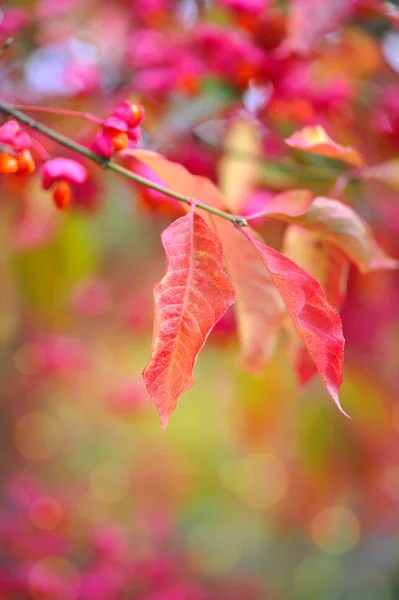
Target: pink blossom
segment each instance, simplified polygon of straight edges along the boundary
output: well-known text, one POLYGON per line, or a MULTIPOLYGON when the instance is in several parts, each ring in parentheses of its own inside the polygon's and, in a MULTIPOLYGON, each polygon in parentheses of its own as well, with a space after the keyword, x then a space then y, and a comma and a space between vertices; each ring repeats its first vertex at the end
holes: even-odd
POLYGON ((20 131, 20 126, 18 122, 14 120, 10 120, 0 127, 0 142, 10 144, 11 143, 16 134, 20 131))
POLYGON ((133 142, 137 142, 140 140, 141 136, 141 128, 137 126, 138 127, 132 127, 128 129, 127 133, 129 140, 131 140, 133 142))
POLYGON ((39 341, 38 344, 43 354, 43 365, 46 370, 50 372, 63 372, 76 369, 78 370, 86 368, 88 364, 88 358, 86 349, 80 340, 75 339, 60 335, 58 336, 50 336, 39 341))
POLYGON ((39 19, 46 19, 51 18, 58 17, 66 13, 72 9, 78 2, 78 0, 40 0, 35 8, 35 13, 39 19))
POLYGON ((242 32, 213 25, 206 24, 197 27, 195 33, 195 39, 204 58, 207 67, 225 78, 230 77, 234 77, 238 68, 243 65, 250 65, 256 68, 260 68, 265 60, 265 53, 248 37, 242 32))
POLYGON ((223 4, 228 7, 239 12, 245 12, 251 14, 257 15, 263 12, 268 6, 268 0, 221 0, 221 4, 223 4))
POLYGON ((153 68, 144 70, 136 74, 134 82, 135 82, 135 87, 140 90, 144 94, 163 94, 168 93, 175 88, 178 75, 176 68, 172 67, 161 67, 159 68, 153 68))
POLYGON ((96 135, 93 141, 90 146, 91 150, 96 153, 106 158, 110 158, 113 153, 113 144, 111 135, 104 128, 96 135))
POLYGON ((143 19, 150 19, 152 14, 162 12, 166 12, 170 10, 172 6, 172 0, 132 0, 132 7, 134 11, 135 16, 141 17, 143 19))
POLYGON ((0 39, 17 34, 22 28, 26 26, 29 21, 29 19, 24 10, 17 8, 7 8, 1 10, 0 27, 0 39))
POLYGON ((163 33, 154 29, 140 29, 135 31, 129 43, 128 50, 128 56, 133 67, 142 69, 161 65, 165 63, 167 56, 170 56, 171 50, 170 39, 163 33))
POLYGON ((74 93, 81 94, 89 94, 98 90, 101 86, 101 80, 99 71, 97 65, 90 65, 74 62, 67 67, 63 75, 66 86, 71 89, 74 93))
POLYGON ((93 278, 80 281, 73 293, 72 304, 78 314, 86 318, 93 318, 101 316, 108 309, 110 302, 110 292, 109 287, 106 281, 100 278, 93 278))
POLYGON ((143 122, 145 114, 144 109, 141 105, 135 104, 136 110, 133 110, 133 106, 131 102, 124 100, 116 107, 112 114, 112 116, 116 117, 127 123, 127 124, 135 127, 139 125, 143 122))
POLYGON ((399 136, 399 86, 391 85, 384 89, 381 95, 378 107, 371 111, 371 123, 374 129, 387 136, 392 137, 392 141, 396 141, 399 136))
POLYGON ((0 127, 0 143, 8 144, 14 151, 19 152, 25 148, 30 148, 32 145, 32 141, 30 136, 25 132, 21 128, 18 122, 14 120, 10 120, 0 127))
POLYGON ((108 398, 108 406, 114 411, 122 414, 133 413, 146 405, 148 398, 142 379, 138 378, 126 384, 122 387, 114 391, 108 398))
POLYGON ((70 183, 79 184, 84 183, 87 177, 87 172, 86 168, 75 160, 64 158, 55 158, 45 162, 42 168, 42 184, 44 189, 49 189, 54 182, 60 180, 64 180, 70 183))

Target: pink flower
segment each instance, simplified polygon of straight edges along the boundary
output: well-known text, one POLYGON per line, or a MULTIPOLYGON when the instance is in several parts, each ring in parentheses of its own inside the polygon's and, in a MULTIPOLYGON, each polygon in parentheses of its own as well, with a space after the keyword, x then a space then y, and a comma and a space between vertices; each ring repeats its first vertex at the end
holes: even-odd
POLYGON ((221 3, 230 8, 238 12, 244 12, 252 14, 257 15, 261 13, 266 9, 268 4, 268 0, 221 0, 221 3))
POLYGON ((176 85, 178 74, 176 69, 172 67, 161 67, 157 68, 146 69, 136 74, 134 82, 136 87, 144 94, 166 94, 176 87, 176 85))
POLYGON ((21 128, 18 122, 14 120, 10 120, 0 127, 0 142, 9 145, 15 152, 19 152, 24 149, 32 147, 32 141, 30 136, 25 132, 21 128))
POLYGON ((22 9, 16 8, 7 8, 1 10, 0 29, 0 39, 6 38, 14 35, 18 33, 29 21, 28 17, 22 9))
POLYGON ((144 120, 144 109, 141 105, 124 100, 115 109, 110 116, 105 119, 103 123, 103 128, 95 137, 91 145, 91 149, 98 154, 106 158, 110 158, 114 152, 120 151, 128 147, 129 141, 136 142, 140 139, 141 133, 139 125, 144 120))
POLYGON ((87 172, 86 168, 75 160, 64 158, 55 158, 45 162, 42 168, 42 184, 44 189, 49 189, 54 182, 61 180, 76 184, 80 184, 84 183, 87 177, 87 172))
POLYGON ((64 79, 67 86, 69 88, 76 94, 89 94, 98 90, 101 86, 100 74, 97 66, 84 64, 76 62, 69 65, 64 72, 64 79))
POLYGON ((95 137, 90 147, 92 151, 106 158, 110 158, 113 153, 113 143, 111 135, 104 129, 98 133, 95 137))
POLYGON ((0 142, 10 144, 15 136, 20 130, 20 127, 18 122, 14 120, 10 120, 0 127, 0 142))
POLYGON ((134 32, 129 43, 128 53, 132 66, 140 69, 163 65, 171 52, 170 38, 163 33, 155 29, 139 29, 134 32))
POLYGON ((126 121, 121 119, 114 115, 112 115, 106 119, 103 124, 104 129, 108 130, 106 129, 116 130, 120 132, 126 132, 128 128, 128 125, 126 121))
POLYGON ((118 118, 123 121, 131 127, 136 127, 142 123, 144 119, 145 114, 144 109, 141 105, 137 104, 124 100, 119 104, 113 112, 112 115, 114 118, 118 118))

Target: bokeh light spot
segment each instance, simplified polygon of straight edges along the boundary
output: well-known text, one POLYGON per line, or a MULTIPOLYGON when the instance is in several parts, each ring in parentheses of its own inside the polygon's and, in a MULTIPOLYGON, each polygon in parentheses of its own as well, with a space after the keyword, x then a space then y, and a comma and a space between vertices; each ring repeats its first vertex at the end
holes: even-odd
POLYGON ((39 345, 32 343, 26 343, 17 350, 14 355, 14 364, 21 374, 26 375, 36 375, 42 370, 44 363, 44 356, 43 351, 39 345))
POLYGON ((399 465, 395 465, 386 468, 383 472, 381 478, 381 487, 383 492, 390 498, 395 501, 399 501, 399 465))
POLYGON ((343 554, 351 550, 358 544, 360 537, 360 527, 358 519, 350 509, 339 506, 331 506, 319 512, 313 521, 311 528, 311 532, 314 543, 325 552, 329 554, 343 554))
POLYGON ((58 448, 61 440, 61 434, 60 429, 56 420, 50 416, 44 413, 28 413, 18 421, 14 429, 14 443, 20 453, 26 458, 32 460, 42 460, 50 458, 58 448))
POLYGON ((42 497, 33 501, 29 508, 29 517, 32 523, 38 528, 44 530, 50 530, 56 528, 62 520, 63 516, 63 511, 59 502, 55 499, 51 497, 42 497))
POLYGON ((250 455, 245 459, 245 466, 249 474, 251 484, 240 490, 236 490, 241 501, 252 508, 259 509, 266 509, 274 506, 280 502, 286 494, 288 489, 288 477, 286 469, 281 461, 273 455, 260 453, 250 455))
POLYGON ((110 503, 115 503, 121 501, 127 495, 129 484, 129 478, 127 470, 119 464, 110 462, 104 462, 93 470, 90 476, 90 488, 92 493, 95 497, 103 502, 110 503))
POLYGON ((294 579, 294 583, 298 598, 305 600, 318 599, 338 600, 341 596, 343 585, 343 569, 336 559, 325 555, 316 555, 307 556, 295 571, 294 579))
POLYGON ((352 579, 348 584, 345 590, 344 596, 344 600, 393 600, 393 598, 389 583, 386 577, 381 573, 371 570, 370 571, 354 572, 352 574, 352 579))
POLYGON ((233 571, 240 559, 243 551, 242 544, 238 532, 234 530, 233 524, 214 521, 208 521, 198 524, 189 534, 187 540, 187 545, 190 561, 196 570, 210 575, 225 574, 233 571))
POLYGON ((80 576, 75 566, 68 560, 62 557, 51 556, 38 561, 31 569, 29 575, 29 590, 33 600, 51 600, 57 598, 57 600, 74 600, 77 596, 80 583, 80 576))
POLYGON ((96 498, 90 493, 87 493, 80 498, 79 504, 77 508, 79 514, 81 518, 90 523, 94 524, 98 524, 106 522, 109 518, 109 514, 108 505, 96 498))
POLYGON ((252 472, 248 469, 247 462, 242 459, 232 459, 223 463, 220 469, 219 475, 222 485, 227 489, 237 494, 246 490, 252 484, 253 476, 252 472))

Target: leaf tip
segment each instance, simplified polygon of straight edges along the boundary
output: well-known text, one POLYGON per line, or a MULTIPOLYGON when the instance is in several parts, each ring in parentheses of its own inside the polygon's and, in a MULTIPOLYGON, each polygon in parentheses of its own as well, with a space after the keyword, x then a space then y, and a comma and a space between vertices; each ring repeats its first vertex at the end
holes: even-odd
POLYGON ((327 389, 335 403, 338 409, 343 415, 349 419, 351 419, 351 418, 343 409, 339 399, 338 391, 330 386, 328 384, 327 389))
POLYGON ((162 431, 165 433, 170 419, 170 416, 163 414, 159 411, 158 410, 158 415, 161 426, 162 431))

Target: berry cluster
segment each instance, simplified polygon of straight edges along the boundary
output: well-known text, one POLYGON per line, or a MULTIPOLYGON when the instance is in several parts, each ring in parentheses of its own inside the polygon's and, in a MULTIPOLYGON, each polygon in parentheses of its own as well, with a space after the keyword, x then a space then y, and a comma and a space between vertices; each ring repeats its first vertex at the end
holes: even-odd
MULTIPOLYGON (((29 175, 35 172, 36 165, 31 152, 31 148, 36 149, 43 163, 41 167, 42 187, 46 190, 51 189, 54 203, 58 209, 63 210, 69 206, 72 196, 72 186, 81 185, 87 180, 87 170, 85 166, 73 159, 59 157, 51 159, 43 156, 43 149, 25 132, 21 128, 20 124, 14 120, 10 120, 0 127, 0 173, 6 174, 29 175)), ((101 123, 101 130, 94 139, 91 145, 93 151, 105 158, 109 158, 114 154, 128 147, 130 142, 137 143, 141 136, 140 126, 144 118, 144 109, 141 105, 124 100, 120 103, 111 114, 101 123)))

